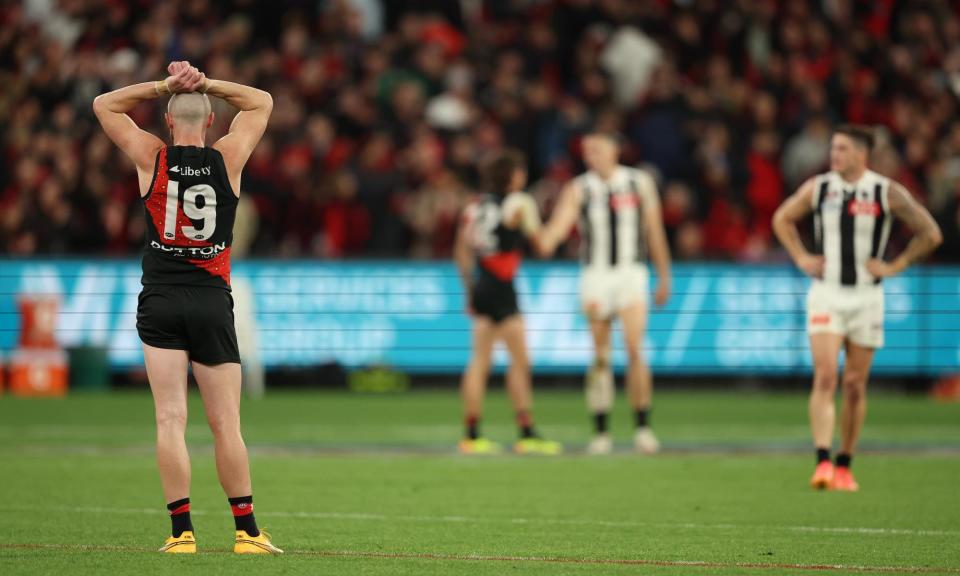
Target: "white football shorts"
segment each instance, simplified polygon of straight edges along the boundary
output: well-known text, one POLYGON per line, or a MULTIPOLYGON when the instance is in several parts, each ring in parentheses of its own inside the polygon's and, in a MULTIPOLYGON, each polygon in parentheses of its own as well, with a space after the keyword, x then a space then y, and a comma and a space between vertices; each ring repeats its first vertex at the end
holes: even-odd
POLYGON ((863 286, 837 286, 814 280, 807 296, 807 334, 829 333, 841 335, 854 344, 869 348, 882 348, 884 341, 884 293, 881 285, 863 286))
POLYGON ((584 312, 591 318, 603 319, 610 318, 629 306, 636 304, 647 304, 649 296, 649 274, 647 266, 642 264, 612 267, 584 267, 581 274, 581 301, 584 312))

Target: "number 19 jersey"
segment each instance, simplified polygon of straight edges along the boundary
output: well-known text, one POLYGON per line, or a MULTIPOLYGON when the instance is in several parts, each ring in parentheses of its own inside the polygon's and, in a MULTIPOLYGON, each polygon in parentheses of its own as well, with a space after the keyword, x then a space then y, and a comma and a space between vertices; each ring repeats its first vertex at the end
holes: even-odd
POLYGON ((146 220, 146 241, 142 262, 142 282, 143 286, 156 285, 204 286, 230 289, 230 255, 233 227, 238 200, 231 187, 222 156, 219 151, 209 147, 179 146, 166 146, 159 151, 150 190, 143 198, 146 220))

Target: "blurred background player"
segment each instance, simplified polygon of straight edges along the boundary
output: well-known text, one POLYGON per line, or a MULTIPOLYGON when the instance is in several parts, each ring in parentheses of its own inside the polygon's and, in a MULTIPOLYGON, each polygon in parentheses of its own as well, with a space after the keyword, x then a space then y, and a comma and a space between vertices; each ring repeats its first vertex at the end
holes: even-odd
POLYGON ((807 296, 807 326, 814 366, 814 378, 809 404, 810 423, 817 455, 817 466, 810 483, 814 488, 855 491, 859 488, 851 471, 852 457, 866 414, 866 386, 875 350, 883 346, 884 296, 881 279, 900 273, 936 248, 943 241, 939 227, 930 215, 903 186, 868 169, 867 163, 874 139, 870 130, 846 124, 837 128, 832 137, 830 151, 830 172, 810 178, 776 212, 773 221, 774 231, 798 267, 814 280, 807 296), (835 466, 829 461, 835 422, 834 398, 837 387, 838 356, 842 348, 846 353, 842 380, 841 443, 835 466), (903 221, 914 235, 900 255, 890 262, 884 261, 884 254, 894 216, 903 221), (814 216, 815 252, 808 252, 800 239, 796 223, 812 212, 814 216))
POLYGON ((671 286, 670 254, 664 230, 658 194, 654 180, 644 172, 619 164, 619 142, 615 135, 596 132, 586 136, 582 142, 584 162, 589 170, 567 184, 543 235, 542 249, 549 254, 565 239, 579 219, 581 239, 581 299, 583 309, 589 320, 594 348, 594 360, 586 375, 586 400, 594 418, 595 436, 587 448, 591 454, 606 454, 612 452, 612 440, 607 426, 615 394, 614 378, 611 363, 611 325, 615 318, 621 319, 628 362, 626 389, 635 417, 634 448, 643 453, 651 454, 659 451, 659 442, 650 427, 649 414, 652 398, 652 376, 643 356, 642 347, 647 323, 649 276, 646 261, 648 248, 657 271, 656 305, 663 306, 669 298, 671 286))
POLYGON ((235 553, 279 553, 267 534, 256 528, 247 451, 241 434, 239 416, 241 374, 230 287, 230 249, 242 169, 263 134, 272 109, 272 97, 264 91, 234 83, 210 79, 186 62, 173 62, 168 69, 170 76, 163 81, 139 83, 96 97, 94 111, 106 134, 136 165, 147 224, 146 243, 142 261, 143 275, 137 315, 137 329, 142 341, 146 368, 156 408, 158 466, 172 524, 172 534, 160 551, 174 553, 197 551, 190 515, 190 463, 184 436, 187 419, 187 372, 191 364, 204 403, 207 419, 214 437, 217 472, 232 509, 236 526, 235 553), (165 119, 174 145, 168 146, 159 138, 139 128, 127 114, 142 102, 171 94, 165 119), (209 148, 205 143, 206 131, 214 119, 208 95, 218 97, 239 109, 226 135, 209 148))
POLYGON ((513 447, 516 453, 558 454, 563 450, 559 443, 539 438, 533 424, 530 366, 525 339, 525 325, 518 306, 514 280, 522 259, 523 244, 528 241, 536 245, 541 223, 537 205, 531 196, 523 190, 527 182, 526 158, 519 151, 508 149, 497 154, 484 168, 484 180, 489 193, 480 196, 466 207, 456 239, 454 255, 469 301, 473 333, 471 359, 463 375, 461 387, 467 432, 459 445, 460 452, 468 454, 488 454, 502 452, 501 445, 480 436, 479 430, 483 401, 495 343, 502 340, 510 356, 510 364, 506 376, 506 387, 516 414, 520 437, 513 447))

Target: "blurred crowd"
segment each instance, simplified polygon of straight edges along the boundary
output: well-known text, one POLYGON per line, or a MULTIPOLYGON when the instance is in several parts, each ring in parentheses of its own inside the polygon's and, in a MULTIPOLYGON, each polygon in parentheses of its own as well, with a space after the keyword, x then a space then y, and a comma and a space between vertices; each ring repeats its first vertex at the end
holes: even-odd
MULTIPOLYGON (((241 251, 252 256, 444 258, 449 255, 460 209, 478 187, 477 162, 504 145, 518 147, 528 155, 532 192, 548 214, 563 183, 582 169, 578 138, 591 129, 615 130, 624 136, 623 162, 651 170, 659 184, 672 251, 678 259, 770 260, 783 257, 769 228, 773 210, 807 177, 826 168, 831 127, 840 120, 879 126, 882 137, 872 160, 873 169, 904 182, 936 215, 947 238, 936 259, 960 259, 960 117, 960 7, 956 1, 752 0, 273 0, 150 1, 144 0, 28 0, 0 5, 0 125, 0 250, 7 254, 132 254, 142 245, 144 223, 133 165, 102 135, 90 107, 97 94, 132 83, 162 78, 168 61, 185 58, 211 76, 257 86, 273 93, 275 109, 268 131, 246 168, 237 234, 241 251)), ((141 106, 131 114, 139 125, 166 137, 160 100, 141 106)), ((227 131, 232 109, 217 102, 210 141, 227 131)))

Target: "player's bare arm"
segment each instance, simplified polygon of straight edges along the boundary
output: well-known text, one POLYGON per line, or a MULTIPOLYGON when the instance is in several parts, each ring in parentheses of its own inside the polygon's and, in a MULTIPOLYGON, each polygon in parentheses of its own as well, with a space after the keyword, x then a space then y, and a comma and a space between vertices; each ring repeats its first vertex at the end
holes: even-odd
POLYGON ((242 169, 265 131, 273 106, 273 100, 268 92, 248 86, 221 80, 205 79, 203 90, 207 95, 220 98, 240 110, 233 119, 228 133, 216 142, 212 147, 221 152, 235 194, 239 194, 242 169))
POLYGON ((503 225, 509 229, 515 230, 519 229, 532 247, 534 252, 538 255, 543 254, 542 239, 544 228, 540 216, 539 209, 533 197, 526 193, 516 193, 508 198, 506 207, 508 211, 503 225))
POLYGON ((774 215, 772 223, 773 229, 779 241, 788 252, 795 263, 808 276, 818 278, 822 277, 824 268, 824 257, 810 253, 803 244, 797 227, 797 223, 812 212, 812 202, 814 190, 814 179, 809 179, 792 195, 780 206, 774 215))
POLYGON ((138 127, 127 113, 141 103, 164 95, 194 91, 200 87, 203 79, 201 72, 185 63, 177 63, 176 71, 163 81, 141 83, 129 86, 98 96, 93 103, 93 109, 105 133, 134 163, 138 172, 141 195, 145 195, 149 187, 157 151, 165 145, 161 139, 138 127))
POLYGON ((539 240, 535 245, 541 257, 548 257, 552 255, 560 244, 567 238, 571 230, 576 223, 579 215, 579 208, 581 201, 581 192, 579 186, 573 182, 569 182, 561 192, 561 197, 542 233, 539 240))
POLYGON ((868 271, 876 277, 882 278, 896 275, 902 272, 914 263, 924 258, 941 244, 943 239, 939 226, 927 210, 917 202, 909 192, 902 185, 892 182, 888 195, 889 206, 892 213, 906 225, 914 234, 910 242, 901 254, 889 262, 878 259, 870 259, 866 265, 868 271))
POLYGON ((461 223, 457 231, 453 253, 453 257, 459 274, 466 293, 469 294, 472 288, 474 268, 474 260, 470 243, 470 239, 472 235, 472 219, 469 215, 470 206, 468 206, 464 215, 461 219, 461 223))
POLYGON ((657 285, 654 299, 657 306, 664 306, 670 297, 672 281, 670 250, 663 223, 662 212, 658 194, 654 189, 644 211, 645 227, 648 236, 647 240, 650 248, 650 257, 657 271, 657 285))

